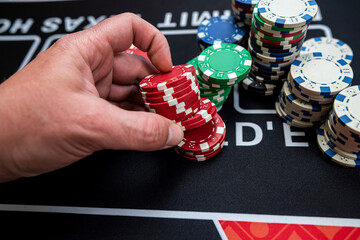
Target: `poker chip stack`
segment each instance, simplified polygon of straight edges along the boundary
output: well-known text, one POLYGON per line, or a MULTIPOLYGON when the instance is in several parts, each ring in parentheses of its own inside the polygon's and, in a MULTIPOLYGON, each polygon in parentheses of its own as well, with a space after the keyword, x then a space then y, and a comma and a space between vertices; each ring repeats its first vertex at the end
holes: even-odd
POLYGON ((301 46, 305 38, 308 26, 317 12, 318 8, 315 0, 260 0, 258 4, 254 7, 250 33, 250 37, 248 41, 248 49, 253 58, 253 64, 248 78, 242 82, 242 87, 253 95, 264 96, 271 96, 279 93, 284 80, 286 79, 292 63, 300 53, 301 46))
POLYGON ((199 25, 197 32, 197 39, 198 45, 201 51, 215 44, 228 43, 237 44, 241 43, 247 31, 243 22, 238 22, 234 17, 222 15, 217 17, 213 17, 205 20, 199 25))
POLYGON ((244 48, 235 44, 221 43, 223 44, 216 44, 207 48, 197 57, 187 63, 194 66, 196 70, 196 74, 199 85, 201 97, 207 98, 215 104, 219 108, 225 103, 234 85, 240 82, 248 75, 252 61, 250 53, 244 48))
POLYGON ((336 59, 331 55, 319 52, 315 52, 300 56, 292 64, 288 75, 288 79, 283 86, 280 94, 275 104, 276 112, 285 122, 294 127, 305 128, 319 126, 325 121, 332 106, 334 100, 337 94, 351 85, 353 78, 353 72, 351 67, 344 59, 336 59))
POLYGON ((360 167, 360 110, 359 106, 360 100, 360 86, 356 85, 345 89, 338 94, 335 99, 332 110, 327 120, 319 129, 317 135, 317 140, 319 148, 329 159, 338 164, 349 167, 360 167))
POLYGON ((255 6, 259 1, 260 0, 232 0, 232 10, 235 18, 239 21, 244 22, 246 26, 250 27, 251 26, 252 16, 253 11, 255 6))
POLYGON ((226 133, 225 123, 217 113, 217 107, 209 100, 204 98, 200 98, 199 89, 199 85, 196 79, 195 68, 191 65, 186 64, 174 66, 171 72, 146 76, 140 83, 140 91, 146 107, 147 111, 159 114, 177 123, 184 131, 184 138, 180 144, 174 149, 178 154, 186 158, 196 161, 203 161, 211 158, 218 154, 222 148, 226 133))

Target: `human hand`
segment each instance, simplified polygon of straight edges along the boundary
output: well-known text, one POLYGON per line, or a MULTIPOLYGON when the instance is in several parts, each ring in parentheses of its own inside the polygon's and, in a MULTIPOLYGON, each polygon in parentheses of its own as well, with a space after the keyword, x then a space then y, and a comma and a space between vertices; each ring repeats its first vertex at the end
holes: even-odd
POLYGON ((184 134, 178 126, 162 116, 145 112, 128 110, 143 110, 141 97, 138 90, 138 84, 141 79, 158 70, 164 72, 170 71, 172 66, 169 47, 166 39, 155 27, 133 14, 125 13, 106 20, 91 28, 84 31, 68 35, 58 40, 52 47, 41 53, 25 67, 0 85, 0 182, 10 181, 22 177, 34 176, 64 167, 101 149, 124 149, 146 151, 163 149, 179 144, 184 134), (147 51, 152 64, 143 58, 135 55, 130 55, 122 52, 130 47, 132 43, 143 51, 147 51))

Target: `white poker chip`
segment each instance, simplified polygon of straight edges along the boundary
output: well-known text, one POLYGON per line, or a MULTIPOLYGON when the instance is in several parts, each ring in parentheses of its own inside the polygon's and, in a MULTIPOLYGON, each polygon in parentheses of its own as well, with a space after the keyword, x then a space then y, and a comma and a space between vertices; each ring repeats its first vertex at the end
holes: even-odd
POLYGON ((344 60, 335 60, 332 56, 317 52, 306 54, 297 58, 293 63, 290 70, 292 84, 306 94, 321 96, 334 96, 341 91, 351 85, 353 78, 353 72, 351 66, 344 60))
POLYGON ((301 55, 314 52, 321 52, 332 56, 337 59, 344 59, 347 63, 351 64, 353 57, 353 52, 349 45, 342 41, 335 38, 320 37, 316 37, 305 41, 301 49, 301 55))
POLYGON ((360 136, 360 86, 356 85, 348 88, 340 92, 336 97, 334 103, 334 112, 337 117, 339 122, 344 126, 349 129, 351 135, 357 138, 360 136))
POLYGON ((262 19, 266 22, 272 25, 283 28, 287 28, 300 27, 311 22, 316 15, 318 10, 318 6, 315 0, 261 0, 258 5, 258 11, 262 19))

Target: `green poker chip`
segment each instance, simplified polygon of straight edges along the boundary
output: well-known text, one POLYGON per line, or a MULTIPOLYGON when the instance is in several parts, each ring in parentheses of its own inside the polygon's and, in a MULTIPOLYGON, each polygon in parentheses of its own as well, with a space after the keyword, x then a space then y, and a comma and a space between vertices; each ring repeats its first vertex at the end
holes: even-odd
POLYGON ((212 90, 214 89, 207 90, 200 92, 200 96, 203 97, 207 98, 215 96, 225 96, 230 94, 232 88, 230 87, 221 89, 212 90))
POLYGON ((223 43, 221 44, 215 44, 205 49, 198 57, 198 66, 199 72, 203 80, 210 83, 215 84, 230 86, 234 85, 244 79, 248 75, 252 62, 252 58, 249 52, 244 48, 238 45, 234 44, 223 43))
POLYGON ((192 59, 185 64, 193 65, 195 68, 196 71, 198 69, 197 58, 198 57, 196 57, 192 59))

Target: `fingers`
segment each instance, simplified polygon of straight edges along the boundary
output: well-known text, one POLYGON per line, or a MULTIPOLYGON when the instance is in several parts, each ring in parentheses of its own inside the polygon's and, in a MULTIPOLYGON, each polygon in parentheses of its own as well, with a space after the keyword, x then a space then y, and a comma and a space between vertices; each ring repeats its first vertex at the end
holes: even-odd
POLYGON ((172 65, 170 49, 167 41, 164 35, 159 30, 149 23, 134 14, 124 13, 105 20, 93 27, 81 33, 81 40, 77 39, 76 41, 80 41, 79 47, 81 47, 84 57, 93 71, 102 64, 106 63, 106 57, 96 57, 100 54, 108 54, 109 49, 115 54, 119 53, 129 48, 132 43, 141 50, 147 52, 151 61, 157 69, 163 72, 167 72, 171 70, 172 65), (92 45, 90 49, 89 44, 92 45))
POLYGON ((140 105, 144 105, 144 101, 143 101, 140 93, 139 92, 139 87, 136 85, 119 85, 113 84, 110 88, 110 92, 108 97, 107 100, 114 102, 131 101, 140 105))
POLYGON ((137 84, 145 77, 151 74, 158 72, 156 68, 149 61, 142 57, 137 55, 133 55, 125 53, 121 53, 116 55, 114 59, 113 70, 113 83, 118 84, 137 84))
POLYGON ((134 111, 145 111, 145 107, 140 105, 133 102, 127 101, 123 101, 125 102, 109 102, 112 103, 114 105, 119 107, 125 110, 134 111))
POLYGON ((104 104, 102 113, 101 114, 103 119, 100 126, 101 137, 96 138, 100 149, 124 149, 144 151, 150 151, 168 148, 176 145, 183 139, 183 132, 180 127, 169 120, 157 114, 143 112, 129 111, 124 110, 110 104, 104 104))

